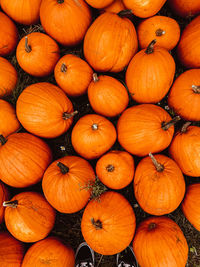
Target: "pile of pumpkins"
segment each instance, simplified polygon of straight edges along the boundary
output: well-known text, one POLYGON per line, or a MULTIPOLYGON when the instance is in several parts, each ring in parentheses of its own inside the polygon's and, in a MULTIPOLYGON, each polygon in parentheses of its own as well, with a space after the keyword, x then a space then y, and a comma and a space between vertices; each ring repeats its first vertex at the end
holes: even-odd
POLYGON ((186 187, 184 176, 200 177, 200 129, 198 125, 200 118, 200 14, 200 1, 172 0, 29 0, 1 0, 0 23, 0 199, 0 224, 5 220, 7 231, 0 231, 0 267, 60 266, 72 267, 75 261, 74 250, 59 239, 50 235, 55 222, 56 212, 72 214, 84 209, 81 221, 81 230, 84 238, 94 251, 103 255, 113 255, 122 251, 131 243, 140 267, 183 267, 187 264, 188 252, 187 242, 179 226, 166 216, 181 205, 184 215, 195 228, 200 232, 200 183, 195 183, 186 187), (54 152, 46 141, 66 134, 71 129, 71 143, 76 153, 54 160, 54 152), (15 108, 7 101, 16 89, 19 75, 10 60, 14 55, 22 70, 32 77, 38 77, 42 81, 25 86, 17 99, 15 108), (119 191, 132 183, 133 193, 141 208, 147 213, 152 215, 136 226, 136 219, 133 206, 119 191), (157 14, 165 3, 177 15, 184 18, 190 17, 191 21, 180 34, 180 26, 175 19, 157 14), (86 94, 93 113, 82 115, 74 108, 73 101, 86 94), (18 37, 18 26, 38 24, 39 20, 45 32, 34 32, 18 37), (91 199, 92 186, 94 186, 96 177, 109 189, 100 195, 98 199, 91 199), (62 47, 74 47, 78 45, 83 48, 84 58, 72 54, 62 55, 62 47), (43 194, 31 191, 31 186, 41 182, 43 194), (21 188, 22 192, 10 198, 9 187, 21 188), (175 76, 177 62, 185 68, 181 74, 175 76), (117 80, 118 72, 125 74, 125 80, 117 80), (163 108, 159 104, 164 98, 168 104, 163 108), (34 243, 26 252, 24 243, 34 243), (55 79, 53 83, 48 82, 50 76, 55 79), (136 167, 134 158, 140 159, 136 167), (112 149, 117 142, 119 149, 112 149), (23 192, 27 186, 30 190, 23 192), (78 113, 80 118, 75 122, 78 113), (171 55, 172 48, 175 56, 171 55), (174 126, 178 122, 179 127, 174 126))

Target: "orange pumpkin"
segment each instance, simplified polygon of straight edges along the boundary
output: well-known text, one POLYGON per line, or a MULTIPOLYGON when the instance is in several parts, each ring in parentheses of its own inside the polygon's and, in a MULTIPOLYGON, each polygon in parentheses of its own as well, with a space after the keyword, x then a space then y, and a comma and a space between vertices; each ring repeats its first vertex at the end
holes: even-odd
POLYGON ((136 257, 140 266, 145 267, 165 267, 163 266, 172 267, 182 267, 186 266, 188 255, 188 245, 183 233, 178 225, 174 221, 169 218, 165 217, 151 217, 146 219, 138 226, 133 242, 133 249, 136 257))
POLYGON ((25 248, 23 243, 17 240, 7 232, 0 231, 0 266, 3 267, 21 267, 21 265, 25 252, 25 248))
POLYGON ((175 81, 172 86, 168 97, 168 105, 178 114, 183 118, 186 120, 199 121, 200 121, 200 69, 192 69, 187 71, 186 71, 179 76, 175 81))
POLYGON ((105 11, 110 12, 119 13, 121 11, 126 9, 126 8, 123 3, 122 0, 114 0, 114 2, 113 2, 109 5, 104 8, 105 11))
POLYGON ((93 80, 90 84, 88 88, 88 96, 90 104, 95 112, 99 114, 104 116, 113 117, 119 115, 127 106, 129 101, 129 97, 126 89, 125 86, 116 79, 112 77, 106 75, 102 75, 98 77, 96 73, 94 73, 93 76, 93 80))
POLYGON ((16 110, 18 119, 26 130, 36 135, 47 138, 53 138, 59 136, 68 130, 72 123, 73 117, 78 111, 73 111, 73 106, 70 100, 60 88, 52 84, 45 82, 40 83, 36 83, 26 87, 20 95, 17 101, 16 110))
POLYGON ((92 24, 85 35, 83 47, 84 49, 84 55, 89 64, 97 71, 103 71, 118 72, 124 69, 124 67, 128 65, 129 62, 138 49, 137 36, 135 28, 132 22, 128 19, 123 17, 123 13, 116 14, 109 12, 105 12, 98 17, 92 24))
POLYGON ((18 76, 17 72, 11 63, 6 59, 2 57, 0 57, 0 98, 11 94, 15 88, 16 84, 17 84, 18 76))
POLYGON ((96 173, 100 181, 108 187, 114 189, 121 189, 125 187, 130 184, 133 179, 134 173, 134 160, 133 158, 128 152, 124 151, 119 151, 113 150, 99 158, 96 164, 96 173))
POLYGON ((43 33, 37 32, 33 32, 22 38, 18 44, 16 52, 17 61, 22 69, 31 75, 41 77, 46 76, 52 73, 56 64, 60 57, 60 52, 59 47, 55 41, 50 37, 43 33))
POLYGON ((71 137, 71 141, 74 148, 78 154, 87 159, 93 159, 99 157, 112 147, 113 144, 115 143, 117 134, 114 125, 110 121, 102 116, 94 114, 89 114, 80 118, 75 125, 72 131, 71 137))
POLYGON ((185 192, 185 181, 182 173, 176 162, 169 158, 163 155, 158 154, 154 156, 150 152, 150 157, 143 158, 137 166, 134 179, 134 190, 135 196, 139 204, 144 211, 153 215, 162 215, 170 213, 174 211, 179 205, 183 199, 185 192))
POLYGON ((105 7, 111 4, 111 2, 112 4, 114 0, 85 0, 88 4, 94 8, 100 9, 105 7))
POLYGON ((128 66, 126 73, 126 82, 127 86, 132 98, 139 103, 156 103, 162 100, 169 90, 174 78, 175 70, 175 62, 173 58, 167 50, 161 47, 154 47, 155 41, 157 40, 153 40, 146 49, 144 49, 139 52, 133 57, 128 66))
POLYGON ((77 97, 86 93, 89 85, 92 79, 93 70, 91 68, 88 64, 87 62, 76 56, 71 54, 70 54, 63 56, 57 63, 55 67, 54 72, 55 79, 60 88, 68 95, 72 97, 77 97))
POLYGON ((134 212, 131 206, 127 200, 119 193, 112 191, 101 194, 99 201, 91 200, 85 208, 81 222, 81 230, 84 238, 87 243, 94 251, 103 255, 112 255, 120 252, 126 248, 130 243, 133 237, 135 230, 136 224, 136 220, 134 212))
POLYGON ((135 106, 129 108, 124 111, 119 119, 117 124, 118 140, 122 147, 132 154, 139 156, 146 156, 151 152, 156 153, 161 151, 168 147, 172 139, 174 132, 174 128, 173 124, 181 118, 176 117, 172 120, 170 116, 165 110, 158 106, 150 104, 142 104, 135 106))
POLYGON ((34 192, 23 192, 16 195, 9 201, 5 201, 3 204, 4 207, 6 207, 5 212, 5 223, 8 230, 14 237, 23 242, 35 242, 40 240, 44 238, 49 234, 53 227, 55 222, 55 211, 41 194, 34 192))
POLYGON ((84 0, 45 0, 41 2, 40 13, 40 17, 41 23, 47 34, 54 38, 58 42, 65 46, 69 46, 76 45, 81 42, 90 24, 92 19, 90 10, 88 6, 84 0))
MULTIPOLYGON (((4 212, 5 208, 3 206, 3 202, 9 199, 9 193, 7 188, 1 181, 0 183, 0 225, 3 222, 4 218, 4 212)), ((1 255, 0 257, 1 258, 1 255)), ((1 263, 1 260, 0 261, 1 263)))
POLYGON ((168 2, 172 10, 173 11, 178 15, 182 17, 188 17, 196 15, 200 13, 200 1, 198 0, 168 0, 168 2))
POLYGON ((146 48, 153 39, 156 39, 157 42, 156 42, 155 46, 160 46, 168 50, 172 50, 177 44, 179 40, 180 36, 180 29, 179 25, 176 20, 172 18, 164 16, 159 16, 157 15, 142 21, 139 25, 137 29, 138 39, 141 49, 146 48))
POLYGON ((6 139, 0 134, 0 144, 1 142, 0 151, 0 176, 2 181, 11 186, 20 188, 29 186, 38 183, 42 178, 43 174, 47 167, 50 163, 52 159, 51 151, 47 144, 42 140, 37 137, 32 135, 28 133, 16 133, 9 135, 6 139))

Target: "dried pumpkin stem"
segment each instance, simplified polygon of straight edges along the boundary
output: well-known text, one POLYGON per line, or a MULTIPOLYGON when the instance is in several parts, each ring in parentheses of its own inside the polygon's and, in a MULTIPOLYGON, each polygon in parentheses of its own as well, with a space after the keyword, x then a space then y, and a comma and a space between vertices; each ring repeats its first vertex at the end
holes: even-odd
POLYGON ((162 125, 162 129, 166 131, 167 130, 177 122, 181 119, 180 116, 178 116, 174 117, 171 121, 167 122, 163 122, 162 125))
POLYGON ((107 171, 109 172, 113 172, 115 168, 113 165, 109 164, 106 168, 107 171))
POLYGON ((57 165, 59 167, 62 174, 65 174, 69 172, 69 167, 68 167, 64 164, 60 162, 58 162, 57 165))
POLYGON ((152 40, 154 41, 150 41, 152 42, 150 43, 145 51, 146 54, 150 54, 154 52, 154 46, 156 42, 156 39, 152 40))
POLYGON ((161 36, 165 34, 166 32, 163 30, 159 28, 160 29, 157 29, 155 33, 156 35, 157 36, 161 36))
POLYGON ((194 93, 200 94, 200 86, 192 85, 192 89, 194 93))
POLYGON ((148 226, 148 230, 152 230, 156 228, 156 223, 150 223, 148 226))
POLYGON ((28 38, 29 37, 25 36, 25 51, 28 53, 30 53, 32 50, 30 46, 28 44, 28 38))
POLYGON ((156 159, 150 151, 149 156, 151 159, 155 167, 158 172, 162 172, 164 170, 164 166, 156 160, 156 159))
POLYGON ((3 135, 0 135, 0 142, 3 146, 7 141, 3 135))
POLYGON ((58 0, 56 1, 60 4, 64 3, 64 0, 58 0))
POLYGON ((91 220, 91 221, 93 225, 94 225, 97 230, 103 229, 102 228, 102 224, 100 220, 95 221, 93 217, 91 220))
POLYGON ((78 111, 75 111, 71 113, 64 112, 63 114, 63 118, 64 120, 69 119, 75 115, 78 114, 78 111))
POLYGON ((99 80, 98 75, 97 77, 97 73, 93 73, 93 80, 94 82, 98 82, 99 80))
POLYGON ((181 131, 181 133, 185 133, 186 132, 189 125, 191 125, 191 122, 187 122, 182 126, 181 131))
POLYGON ((127 10, 123 10, 116 14, 120 17, 124 17, 124 16, 132 14, 132 10, 130 9, 125 9, 127 10))
POLYGON ((3 204, 4 207, 9 207, 16 208, 18 204, 18 200, 13 200, 15 201, 4 201, 3 204))
POLYGON ((66 72, 67 70, 67 68, 65 64, 63 63, 61 66, 61 72, 66 72))
POLYGON ((94 123, 91 127, 92 127, 92 130, 98 130, 98 124, 94 123))

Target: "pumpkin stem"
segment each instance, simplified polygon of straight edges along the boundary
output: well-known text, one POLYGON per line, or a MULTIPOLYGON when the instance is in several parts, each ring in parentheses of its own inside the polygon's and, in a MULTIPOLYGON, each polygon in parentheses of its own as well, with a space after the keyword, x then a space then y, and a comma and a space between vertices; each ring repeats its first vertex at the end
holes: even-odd
POLYGON ((165 34, 166 32, 163 30, 159 28, 160 29, 157 29, 155 33, 156 35, 157 36, 161 36, 165 34))
POLYGON ((109 172, 113 172, 115 168, 113 165, 109 164, 106 168, 107 171, 109 172))
POLYGON ((7 141, 3 135, 0 135, 0 142, 3 146, 7 141))
POLYGON ((152 42, 150 43, 145 51, 146 54, 152 54, 154 51, 154 46, 156 42, 156 39, 152 40, 154 41, 150 41, 152 42))
POLYGON ((156 228, 156 223, 150 223, 148 226, 148 230, 152 230, 156 228))
POLYGON ((166 131, 167 130, 177 122, 181 119, 180 116, 177 116, 175 117, 171 120, 168 122, 163 122, 162 125, 162 129, 166 131))
POLYGON ((57 165, 59 167, 62 174, 65 174, 69 172, 69 167, 68 167, 62 163, 60 162, 58 162, 57 165))
POLYGON ((4 201, 3 203, 3 207, 9 207, 16 208, 18 204, 18 200, 13 200, 15 201, 4 201))
POLYGON ((29 37, 25 36, 25 51, 28 53, 30 53, 32 50, 30 46, 28 44, 28 38, 29 37))
POLYGON ((64 3, 64 0, 58 0, 56 1, 60 4, 64 3))
POLYGON ((92 127, 92 130, 98 130, 98 124, 94 123, 91 127, 92 127))
POLYGON ((188 127, 191 123, 192 122, 187 122, 182 126, 181 130, 181 133, 185 133, 186 132, 188 127))
POLYGON ((102 225, 101 221, 99 220, 95 221, 93 217, 91 220, 91 221, 93 225, 94 227, 95 225, 96 230, 99 230, 103 228, 102 225))
POLYGON ((156 160, 156 159, 150 151, 149 155, 155 167, 158 172, 162 172, 164 170, 164 166, 156 160))
POLYGON ((97 73, 93 73, 93 80, 94 82, 98 82, 99 80, 98 75, 97 77, 97 73))
POLYGON ((63 115, 63 119, 65 120, 69 119, 75 115, 78 114, 78 111, 74 111, 71 113, 64 112, 63 115))
POLYGON ((63 63, 61 66, 61 72, 66 72, 67 70, 67 68, 65 64, 63 63))
POLYGON ((200 86, 192 85, 192 89, 194 93, 200 94, 200 86))
POLYGON ((127 10, 123 10, 116 14, 118 15, 118 16, 122 18, 123 17, 127 15, 128 15, 132 14, 132 10, 130 9, 125 9, 127 10))

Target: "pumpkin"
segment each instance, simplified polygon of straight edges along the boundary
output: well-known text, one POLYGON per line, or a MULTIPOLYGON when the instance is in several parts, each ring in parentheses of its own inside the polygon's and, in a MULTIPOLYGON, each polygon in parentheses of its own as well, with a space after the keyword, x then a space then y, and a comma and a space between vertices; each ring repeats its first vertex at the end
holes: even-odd
POLYGON ((0 151, 0 176, 2 181, 11 186, 20 188, 27 187, 34 184, 38 183, 42 178, 43 174, 47 167, 51 163, 52 157, 51 150, 45 142, 39 138, 28 133, 14 133, 5 138, 0 134, 0 144, 1 142, 0 151))
POLYGON ((95 8, 99 9, 104 8, 114 2, 114 0, 85 0, 88 4, 94 8, 95 8))
POLYGON ((52 84, 46 82, 42 82, 33 84, 25 88, 18 98, 16 108, 17 117, 25 129, 30 132, 36 135, 47 138, 53 138, 59 136, 68 130, 73 122, 73 116, 78 112, 73 110, 73 106, 71 102, 64 92, 58 87, 52 84))
MULTIPOLYGON (((4 218, 4 212, 5 208, 3 206, 3 202, 9 199, 9 192, 6 186, 1 182, 0 183, 0 225, 3 222, 4 218)), ((1 259, 1 255, 0 257, 1 259)))
POLYGON ((124 151, 118 151, 114 150, 110 151, 99 158, 96 164, 96 174, 100 181, 108 187, 114 189, 121 189, 129 185, 133 179, 134 173, 134 160, 133 158, 128 152, 124 151))
POLYGON ((141 222, 136 231, 135 236, 133 242, 133 249, 138 262, 140 266, 145 267, 182 267, 186 266, 188 255, 188 245, 186 240, 180 228, 174 221, 169 218, 162 216, 164 217, 151 217, 141 222))
POLYGON ((84 210, 81 222, 81 230, 84 238, 87 243, 94 251, 103 255, 112 255, 120 252, 126 248, 130 243, 133 237, 135 230, 136 224, 136 220, 134 212, 131 206, 124 196, 116 192, 112 191, 108 191, 101 195, 99 201, 93 200, 90 201, 84 210))
POLYGON ((198 177, 200 176, 200 137, 199 139, 200 133, 200 128, 196 126, 189 126, 190 123, 185 123, 181 130, 176 134, 171 143, 169 149, 170 156, 175 160, 184 174, 189 176, 198 177))
POLYGON ((142 104, 140 105, 134 106, 127 109, 123 112, 118 121, 117 126, 118 140, 122 147, 132 154, 139 156, 146 156, 151 152, 156 153, 161 151, 168 147, 172 139, 174 132, 174 128, 173 124, 180 119, 180 117, 176 117, 172 119, 170 115, 166 111, 160 107, 152 104, 142 104))
POLYGON ((46 266, 50 266, 69 267, 74 267, 75 263, 75 257, 73 249, 68 245, 64 245, 62 241, 59 238, 55 237, 49 237, 37 242, 31 246, 28 250, 25 255, 21 266, 24 267, 33 267, 37 266, 38 267, 46 266))
POLYGON ((6 101, 2 99, 0 99, 0 135, 7 136, 12 133, 20 129, 20 124, 18 120, 17 119, 14 107, 9 103, 6 101))
POLYGON ((43 33, 37 32, 32 32, 21 39, 17 47, 16 54, 17 60, 20 66, 23 70, 31 75, 41 77, 46 76, 52 73, 56 64, 60 57, 60 51, 58 46, 56 42, 52 38, 47 35, 43 33))
POLYGON ((156 14, 162 7, 165 4, 166 0, 122 0, 126 8, 131 9, 134 15, 141 18, 145 18, 150 17, 156 14))
POLYGON ((106 75, 102 75, 98 77, 96 73, 94 73, 93 76, 93 80, 90 84, 88 88, 88 97, 90 104, 95 112, 99 114, 104 116, 113 117, 119 115, 127 106, 129 101, 129 97, 126 89, 124 85, 121 83, 115 78, 106 75))
POLYGON ((144 211, 153 215, 162 215, 170 213, 174 211, 179 205, 183 199, 185 192, 185 181, 182 173, 176 162, 171 159, 170 158, 160 154, 153 156, 150 152, 150 157, 146 157, 141 160, 137 166, 134 179, 134 190, 135 196, 139 204, 144 211))
POLYGON ((162 100, 169 90, 172 84, 175 72, 175 62, 173 58, 167 50, 161 47, 154 47, 155 41, 157 40, 153 40, 146 49, 144 49, 139 52, 133 57, 128 66, 125 77, 127 86, 132 98, 139 103, 156 103, 162 100))
POLYGON ((83 45, 84 51, 84 55, 89 64, 97 71, 103 71, 118 72, 124 69, 128 64, 131 59, 136 52, 138 48, 137 36, 135 28, 132 22, 128 19, 123 17, 123 12, 117 14, 109 12, 105 12, 98 17, 92 24, 89 28, 85 36, 83 45))
POLYGON ((95 181, 95 174, 90 164, 86 160, 76 156, 66 156, 53 162, 47 169, 44 174, 42 182, 42 186, 44 194, 49 203, 57 210, 63 213, 73 213, 78 211, 82 209, 86 204, 90 196, 90 192, 86 189, 83 188, 89 183, 95 181))
POLYGON ((114 2, 113 2, 109 5, 104 8, 105 11, 110 12, 119 13, 121 11, 126 9, 122 1, 123 0, 114 0, 114 2))
POLYGON ((174 12, 178 15, 182 17, 189 17, 194 16, 200 13, 200 4, 199 0, 192 0, 194 1, 186 0, 168 0, 168 2, 173 12, 174 12))
POLYGON ((88 64, 87 62, 76 56, 71 54, 66 54, 68 55, 63 56, 57 63, 55 67, 54 72, 55 79, 60 88, 68 95, 72 97, 77 97, 86 93, 89 85, 92 79, 93 70, 91 68, 88 64))
POLYGON ((18 77, 17 71, 15 69, 11 63, 6 59, 2 57, 0 57, 0 98, 4 97, 11 94, 15 88, 17 83, 18 77))
POLYGON ((2 12, 0 12, 0 30, 1 28, 0 35, 0 56, 7 56, 11 54, 15 49, 17 45, 18 39, 18 32, 17 28, 13 22, 7 15, 2 12))
POLYGON ((157 16, 159 15, 148 18, 142 21, 137 28, 138 39, 141 49, 146 48, 153 39, 156 39, 157 42, 156 42, 155 46, 160 46, 168 50, 172 50, 177 44, 179 40, 180 36, 180 29, 179 25, 175 19, 165 16, 157 16))
POLYGON ((184 119, 186 120, 199 121, 200 119, 200 69, 191 69, 184 72, 176 79, 171 88, 168 98, 168 105, 178 114, 184 119))
POLYGON ((90 10, 88 6, 84 0, 43 0, 41 4, 40 11, 40 17, 41 23, 47 34, 54 38, 58 42, 65 46, 71 46, 76 45, 81 42, 90 24, 92 19, 90 10))
POLYGON ((180 61, 186 68, 199 68, 200 66, 200 15, 199 15, 189 23, 183 31, 180 40, 179 44, 177 48, 177 54, 180 61))
POLYGON ((200 231, 200 209, 199 211, 200 203, 200 183, 196 183, 188 186, 187 188, 185 197, 182 203, 182 210, 185 216, 194 227, 199 231, 200 231))
POLYGON ((72 130, 71 139, 72 144, 76 152, 83 157, 87 159, 93 159, 99 157, 112 147, 116 140, 116 131, 114 126, 109 120, 102 116, 94 114, 87 114, 79 119, 72 130))
POLYGON ((9 201, 5 201, 3 204, 4 207, 6 207, 5 212, 5 223, 8 230, 15 238, 23 242, 35 242, 40 240, 44 238, 49 234, 53 227, 55 222, 55 211, 41 194, 34 192, 23 192, 16 195, 9 201))
POLYGON ((17 240, 6 231, 6 232, 1 231, 0 234, 0 266, 3 267, 21 267, 22 260, 25 253, 25 248, 23 243, 17 240))

